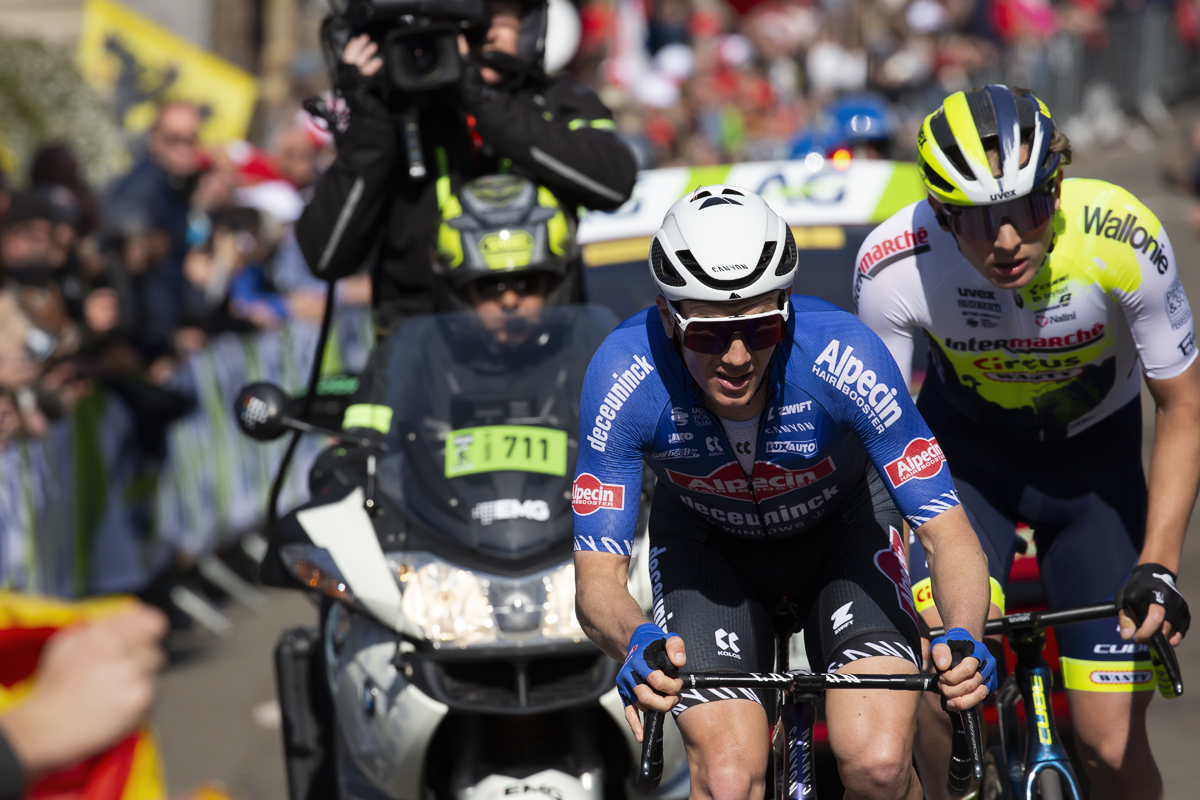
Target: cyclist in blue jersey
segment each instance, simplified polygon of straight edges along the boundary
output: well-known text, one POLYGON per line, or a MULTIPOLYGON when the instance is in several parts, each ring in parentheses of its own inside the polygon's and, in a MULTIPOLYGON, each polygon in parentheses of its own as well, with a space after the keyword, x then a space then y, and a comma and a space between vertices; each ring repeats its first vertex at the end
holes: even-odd
MULTIPOLYGON (((581 401, 579 451, 574 489, 577 614, 590 639, 624 664, 617 680, 632 730, 642 736, 637 710, 673 711, 687 748, 693 799, 747 800, 763 797, 775 692, 683 691, 682 683, 650 668, 641 654, 661 638, 673 663, 692 672, 770 671, 775 663, 773 617, 782 607, 800 622, 814 669, 846 673, 918 672, 920 658, 918 623, 905 564, 902 531, 905 519, 923 544, 949 633, 934 643, 933 657, 952 708, 973 708, 995 685, 995 661, 979 641, 989 601, 986 559, 958 501, 942 451, 912 404, 894 361, 879 339, 853 316, 817 298, 790 296, 799 256, 790 229, 757 195, 735 186, 702 186, 672 206, 652 243, 649 266, 660 291, 656 307, 633 315, 606 339, 589 365, 581 401), (637 524, 643 461, 659 480, 649 518, 653 621, 648 621, 625 585, 637 524), (969 655, 954 669, 947 639, 969 655)), ((825 699, 829 738, 849 798, 919 798, 922 792, 910 758, 918 701, 916 694, 845 691, 825 699)))

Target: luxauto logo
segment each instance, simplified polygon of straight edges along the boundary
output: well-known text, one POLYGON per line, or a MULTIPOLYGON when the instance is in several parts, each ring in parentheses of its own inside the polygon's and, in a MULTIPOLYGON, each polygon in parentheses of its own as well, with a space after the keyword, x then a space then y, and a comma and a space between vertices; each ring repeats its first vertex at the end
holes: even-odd
POLYGON ((644 356, 636 355, 631 366, 619 374, 615 372, 611 374, 615 381, 606 395, 595 418, 592 432, 586 437, 592 448, 600 452, 605 452, 609 432, 618 412, 654 368, 644 356))
POLYGON ((896 401, 897 390, 881 382, 873 370, 866 369, 863 361, 852 356, 855 347, 847 345, 843 349, 839 340, 832 339, 814 362, 813 371, 818 377, 835 387, 855 403, 880 434, 901 418, 904 410, 896 401))
POLYGON ((609 510, 624 510, 624 486, 604 484, 597 477, 590 473, 581 473, 576 479, 573 485, 572 496, 572 506, 574 511, 581 516, 586 516, 602 509, 609 510))
POLYGON ((779 454, 794 453, 809 457, 817 455, 818 443, 814 440, 803 440, 799 441, 791 440, 789 441, 780 441, 768 442, 766 448, 768 454, 779 454))
POLYGON ((894 488, 898 488, 910 480, 917 479, 922 480, 932 478, 940 472, 946 461, 943 451, 935 440, 918 437, 909 442, 900 458, 886 465, 885 470, 894 488))

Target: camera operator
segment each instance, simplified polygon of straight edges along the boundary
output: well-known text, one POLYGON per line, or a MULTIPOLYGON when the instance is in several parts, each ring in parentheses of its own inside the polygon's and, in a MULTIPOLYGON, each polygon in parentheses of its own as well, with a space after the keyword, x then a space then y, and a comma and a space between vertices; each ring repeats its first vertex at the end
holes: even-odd
MULTIPOLYGON (((542 71, 548 0, 490 0, 491 22, 480 42, 469 46, 459 38, 463 75, 455 86, 428 92, 400 94, 383 79, 388 72, 376 42, 361 34, 348 41, 338 68, 338 84, 350 110, 350 123, 338 137, 338 158, 317 184, 315 194, 297 225, 297 237, 311 269, 319 278, 332 279, 352 273, 371 257, 376 327, 381 333, 406 316, 433 311, 437 305, 432 284, 432 254, 442 206, 469 178, 510 171, 551 189, 566 208, 613 209, 630 195, 637 174, 633 155, 616 134, 611 113, 589 88, 563 77, 547 78, 542 71), (420 151, 427 169, 424 177, 413 177, 398 120, 406 109, 419 109, 420 151)), ((582 276, 578 263, 572 266, 573 298, 582 298, 582 276)))

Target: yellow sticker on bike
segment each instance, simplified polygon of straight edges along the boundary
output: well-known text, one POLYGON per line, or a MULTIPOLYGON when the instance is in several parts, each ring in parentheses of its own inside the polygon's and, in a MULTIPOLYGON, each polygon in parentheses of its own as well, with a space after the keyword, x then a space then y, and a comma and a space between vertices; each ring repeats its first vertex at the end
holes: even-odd
POLYGON ((502 471, 519 471, 564 476, 567 469, 567 435, 565 431, 549 428, 530 426, 496 425, 453 430, 449 433, 446 440, 445 477, 452 478, 475 474, 502 471))

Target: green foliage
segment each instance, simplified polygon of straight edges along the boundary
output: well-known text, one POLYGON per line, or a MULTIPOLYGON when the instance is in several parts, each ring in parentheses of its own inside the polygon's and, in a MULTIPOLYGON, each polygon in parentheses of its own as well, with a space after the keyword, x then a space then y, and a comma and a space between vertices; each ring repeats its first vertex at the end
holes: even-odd
POLYGON ((124 136, 113 117, 109 103, 80 74, 69 52, 62 48, 34 40, 15 38, 0 34, 0 163, 15 184, 24 184, 32 156, 39 147, 51 143, 64 143, 73 149, 80 162, 85 177, 93 186, 102 187, 107 180, 127 167, 128 161, 124 136))

